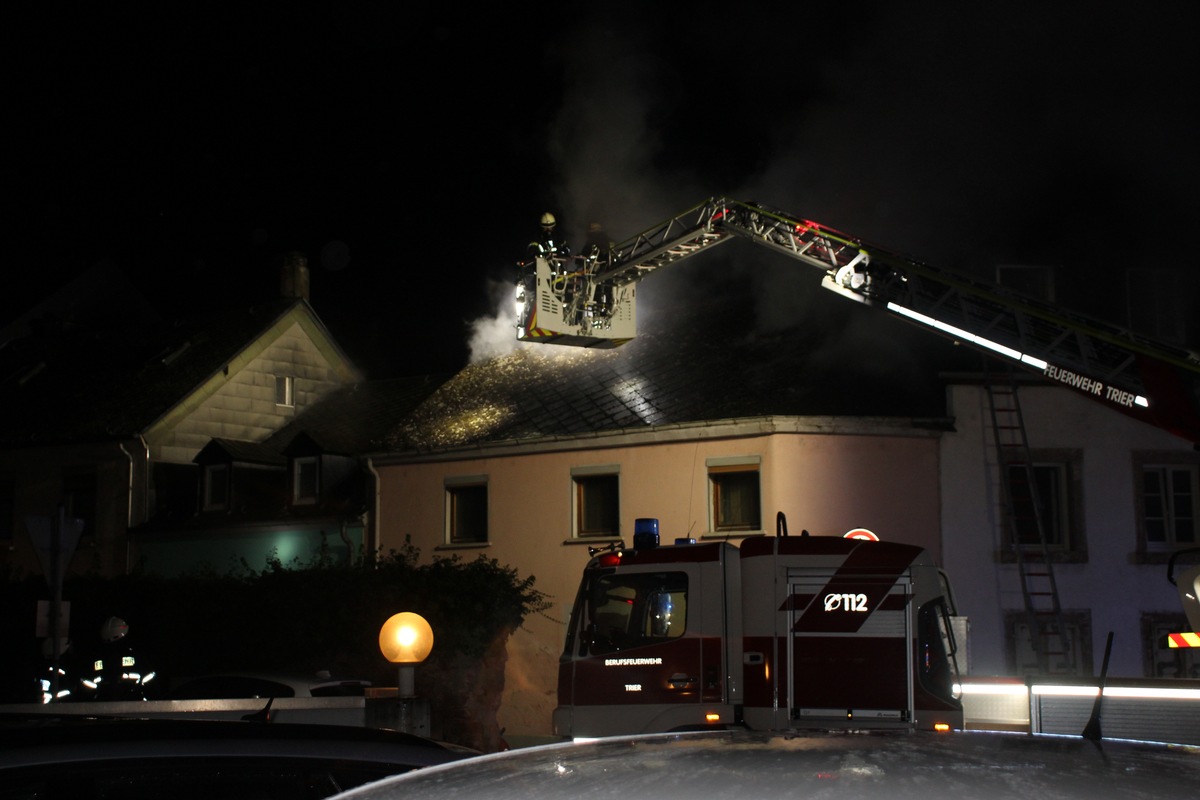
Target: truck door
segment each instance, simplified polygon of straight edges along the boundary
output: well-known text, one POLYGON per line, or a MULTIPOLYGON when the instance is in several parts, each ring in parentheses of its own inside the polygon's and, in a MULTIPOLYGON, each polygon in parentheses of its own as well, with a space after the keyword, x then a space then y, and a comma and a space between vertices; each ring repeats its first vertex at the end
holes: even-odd
POLYGON ((795 723, 859 723, 908 725, 912 720, 911 627, 908 610, 911 599, 911 579, 906 575, 853 574, 816 570, 789 570, 790 595, 787 609, 791 629, 789 682, 790 716, 795 723))
POLYGON ((560 666, 559 707, 555 717, 556 730, 562 735, 596 736, 670 729, 674 707, 699 705, 703 686, 702 639, 692 627, 699 627, 700 609, 692 606, 692 592, 699 590, 696 564, 659 564, 653 568, 589 569, 578 598, 571 632, 560 666))

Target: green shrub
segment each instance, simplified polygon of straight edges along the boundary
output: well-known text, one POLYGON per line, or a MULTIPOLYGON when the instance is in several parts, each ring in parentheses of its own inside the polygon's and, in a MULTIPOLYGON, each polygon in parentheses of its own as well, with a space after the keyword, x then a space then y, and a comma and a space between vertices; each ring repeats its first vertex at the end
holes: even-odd
MULTIPOLYGON (((456 556, 439 556, 422 563, 419 551, 408 542, 399 550, 369 555, 346 567, 320 557, 307 564, 271 562, 258 571, 243 563, 221 576, 212 571, 171 579, 137 574, 110 579, 79 575, 66 580, 63 597, 71 603, 71 632, 76 652, 85 658, 98 644, 98 628, 109 615, 122 616, 130 626, 130 643, 169 681, 173 678, 233 670, 304 674, 328 669, 337 677, 367 678, 380 685, 395 685, 395 667, 385 661, 378 647, 379 628, 394 613, 410 610, 427 618, 436 638, 427 671, 436 673, 439 664, 479 662, 498 637, 507 637, 529 615, 549 606, 543 594, 534 588, 534 576, 521 578, 515 570, 483 556, 468 562, 456 556)), ((5 604, 9 619, 23 621, 15 632, 29 638, 36 600, 50 596, 44 582, 11 579, 6 583, 5 604)))

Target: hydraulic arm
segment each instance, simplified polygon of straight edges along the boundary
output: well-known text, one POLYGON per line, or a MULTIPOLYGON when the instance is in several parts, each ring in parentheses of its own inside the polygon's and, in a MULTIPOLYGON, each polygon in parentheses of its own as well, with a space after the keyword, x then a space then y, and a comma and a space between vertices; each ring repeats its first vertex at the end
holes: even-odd
POLYGON ((527 266, 518 284, 518 297, 525 300, 518 331, 518 339, 571 345, 613 347, 634 337, 633 285, 657 270, 740 236, 822 270, 822 286, 842 295, 899 316, 992 355, 1001 356, 1188 439, 1200 442, 1200 356, 1185 348, 1165 344, 970 277, 941 270, 812 221, 758 204, 721 198, 711 198, 601 253, 569 259, 538 259, 527 266), (555 309, 565 309, 561 290, 555 300, 555 275, 569 275, 573 312, 555 315, 555 309))

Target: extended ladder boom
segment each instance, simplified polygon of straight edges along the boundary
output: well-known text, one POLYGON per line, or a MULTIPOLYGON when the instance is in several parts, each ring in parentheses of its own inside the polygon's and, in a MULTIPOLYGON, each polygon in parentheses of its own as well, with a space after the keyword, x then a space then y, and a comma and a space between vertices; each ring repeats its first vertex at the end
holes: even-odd
MULTIPOLYGON (((760 204, 712 197, 593 258, 577 257, 576 264, 548 264, 549 274, 567 272, 578 277, 574 297, 605 297, 609 302, 578 306, 573 316, 560 321, 544 313, 535 326, 527 313, 519 324, 518 339, 588 346, 613 346, 632 338, 634 294, 625 290, 658 269, 706 251, 738 235, 820 269, 824 288, 898 315, 988 353, 1008 357, 1027 368, 1196 442, 1200 437, 1200 356, 1189 350, 1160 342, 972 278, 936 268, 808 220, 760 204), (611 323, 619 314, 628 324, 615 328, 611 323)), ((541 309, 549 310, 551 295, 542 295, 541 309)))

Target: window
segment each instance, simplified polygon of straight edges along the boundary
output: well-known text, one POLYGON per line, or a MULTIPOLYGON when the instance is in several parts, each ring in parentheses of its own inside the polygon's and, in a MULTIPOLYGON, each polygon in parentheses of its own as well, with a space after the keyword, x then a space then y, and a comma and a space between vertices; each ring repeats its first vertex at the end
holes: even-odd
POLYGON ((585 589, 585 605, 579 641, 579 655, 600 655, 630 648, 662 643, 683 636, 687 628, 688 576, 682 572, 604 574, 596 575, 585 589))
POLYGON ((293 486, 293 503, 299 505, 317 503, 319 496, 319 458, 315 456, 293 458, 292 464, 293 486))
POLYGON ((1145 658, 1145 676, 1155 678, 1200 679, 1200 648, 1170 648, 1167 639, 1167 634, 1186 632, 1192 630, 1183 614, 1142 614, 1142 628, 1145 658))
POLYGON ((486 478, 459 478, 448 480, 446 486, 446 509, 447 541, 451 544, 487 543, 488 539, 488 498, 486 478))
POLYGON ((1014 675, 1071 675, 1088 676, 1092 675, 1093 656, 1091 646, 1092 637, 1090 611, 1064 611, 1062 615, 1066 633, 1066 650, 1058 633, 1051 633, 1035 648, 1030 633, 1030 627, 1025 612, 1010 611, 1006 613, 1005 622, 1008 656, 1014 675), (1042 650, 1046 653, 1047 666, 1043 667, 1040 663, 1039 654, 1042 650))
POLYGON ((1200 493, 1197 489, 1199 468, 1193 464, 1143 464, 1141 470, 1141 484, 1142 528, 1146 550, 1172 550, 1178 547, 1195 545, 1198 540, 1196 503, 1200 493))
POLYGON ((230 469, 228 464, 206 465, 204 469, 203 510, 223 510, 228 508, 230 488, 230 469))
POLYGON ((1069 552, 1078 555, 1086 554, 1086 545, 1081 528, 1082 519, 1080 473, 1081 455, 1076 451, 1034 451, 1032 464, 1007 464, 1005 468, 1011 506, 1005 509, 1006 540, 1028 548, 1037 547, 1039 543, 1039 523, 1048 551, 1060 555, 1069 552))
POLYGON ((759 457, 729 458, 709 459, 707 463, 711 502, 710 507, 711 529, 715 532, 757 531, 762 529, 761 517, 759 457))
POLYGON ((1011 522, 1015 527, 1017 541, 1024 546, 1038 545, 1043 535, 1047 546, 1060 549, 1066 546, 1069 529, 1069 519, 1066 502, 1066 464, 1035 464, 1030 467, 1013 465, 1007 466, 1009 489, 1012 497, 1011 522), (1039 535, 1039 515, 1041 530, 1039 535))
POLYGON ((579 537, 619 537, 619 476, 613 467, 586 467, 572 470, 574 518, 574 536, 579 537))
POLYGON ((294 378, 291 376, 276 376, 275 381, 275 402, 277 406, 294 407, 294 378))
POLYGON ((918 679, 925 688, 936 696, 949 699, 957 697, 955 685, 959 683, 959 667, 957 661, 957 650, 951 617, 943 599, 939 598, 922 605, 918 612, 918 679))

